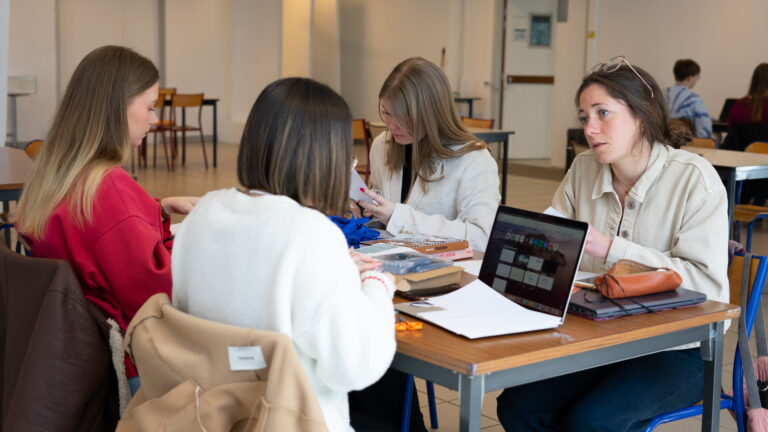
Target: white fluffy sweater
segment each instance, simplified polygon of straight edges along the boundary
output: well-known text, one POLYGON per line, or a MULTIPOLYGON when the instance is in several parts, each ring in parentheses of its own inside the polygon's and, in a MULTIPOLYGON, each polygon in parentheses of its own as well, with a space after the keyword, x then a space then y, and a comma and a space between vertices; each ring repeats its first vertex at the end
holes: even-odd
MULTIPOLYGON (((233 189, 210 192, 203 197, 181 226, 175 241, 173 256, 173 303, 178 309, 202 318, 238 326, 279 332, 289 335, 315 389, 330 431, 350 431, 347 392, 364 388, 378 380, 391 363, 395 350, 394 317, 391 299, 392 285, 384 286, 379 279, 367 279, 362 285, 360 275, 350 256, 342 232, 321 213, 304 207, 284 196, 249 196, 233 189)), ((382 280, 387 280, 380 274, 372 272, 382 280)))

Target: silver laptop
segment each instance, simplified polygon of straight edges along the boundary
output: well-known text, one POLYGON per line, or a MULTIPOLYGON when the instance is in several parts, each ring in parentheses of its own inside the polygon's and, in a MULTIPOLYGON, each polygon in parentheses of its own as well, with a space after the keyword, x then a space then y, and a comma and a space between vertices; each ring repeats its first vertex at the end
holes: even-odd
POLYGON ((479 275, 479 279, 507 298, 523 306, 552 316, 557 327, 564 321, 572 291, 572 287, 581 259, 588 229, 588 223, 510 207, 502 206, 498 209, 479 275))
POLYGON ((449 294, 423 301, 396 304, 395 309, 433 323, 470 339, 553 328, 562 324, 566 314, 572 286, 579 264, 589 224, 557 217, 503 206, 498 209, 479 275, 479 280, 449 294))

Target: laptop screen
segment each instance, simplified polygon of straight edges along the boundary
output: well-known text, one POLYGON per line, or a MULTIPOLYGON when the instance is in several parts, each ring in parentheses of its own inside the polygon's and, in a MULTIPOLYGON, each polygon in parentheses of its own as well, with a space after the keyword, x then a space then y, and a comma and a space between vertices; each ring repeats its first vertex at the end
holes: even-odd
POLYGON ((479 279, 517 303, 532 309, 556 316, 563 316, 566 311, 573 282, 579 263, 588 228, 586 223, 504 206, 499 206, 479 275, 479 279))
POLYGON ((727 122, 729 117, 730 112, 737 99, 733 98, 727 98, 724 102, 723 106, 720 113, 718 120, 722 122, 727 122))

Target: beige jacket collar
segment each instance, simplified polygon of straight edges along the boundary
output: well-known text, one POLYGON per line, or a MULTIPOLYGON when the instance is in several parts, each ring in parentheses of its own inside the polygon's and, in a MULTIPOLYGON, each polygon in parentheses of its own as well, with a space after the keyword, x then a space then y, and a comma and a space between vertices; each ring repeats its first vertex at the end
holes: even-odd
MULTIPOLYGON (((652 150, 646 170, 627 195, 639 202, 643 202, 647 192, 654 183, 660 174, 668 157, 669 151, 666 145, 657 142, 652 146, 652 150)), ((612 173, 610 164, 605 163, 601 167, 592 194, 592 199, 598 199, 607 193, 615 193, 612 182, 612 173)))

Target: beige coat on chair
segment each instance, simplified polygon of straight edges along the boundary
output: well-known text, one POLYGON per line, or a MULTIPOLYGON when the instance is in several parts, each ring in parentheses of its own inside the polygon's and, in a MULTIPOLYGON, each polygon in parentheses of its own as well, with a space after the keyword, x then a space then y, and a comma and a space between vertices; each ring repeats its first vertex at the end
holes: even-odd
POLYGON ((241 328, 200 319, 174 309, 165 294, 156 294, 147 301, 133 319, 126 333, 126 347, 138 368, 142 384, 119 423, 117 431, 327 431, 322 413, 311 385, 288 337, 279 333, 241 328), (230 355, 233 347, 245 347, 246 357, 236 354, 230 355), (233 355, 246 363, 243 370, 231 370, 239 362, 233 355), (264 364, 258 365, 263 357, 264 364))

